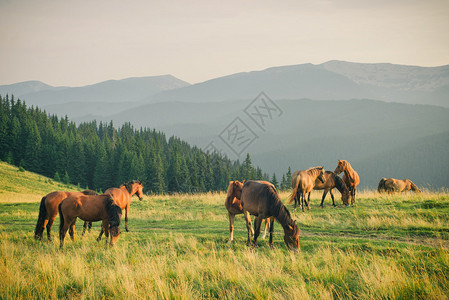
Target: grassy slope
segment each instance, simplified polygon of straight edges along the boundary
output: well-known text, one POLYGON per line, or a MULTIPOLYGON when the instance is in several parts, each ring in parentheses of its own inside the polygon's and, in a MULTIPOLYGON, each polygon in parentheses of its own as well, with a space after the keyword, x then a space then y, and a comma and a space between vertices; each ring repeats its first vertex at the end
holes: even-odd
MULTIPOLYGON (((96 224, 93 231, 83 238, 78 235, 75 242, 68 240, 63 251, 59 251, 57 238, 53 243, 33 241, 32 234, 37 217, 39 197, 56 187, 36 175, 16 172, 8 166, 0 164, 0 182, 9 189, 1 189, 3 199, 0 208, 0 298, 113 298, 276 298, 280 299, 335 298, 447 298, 449 294, 449 226, 449 196, 445 194, 433 194, 385 196, 367 192, 360 196, 356 207, 331 207, 328 200, 324 209, 318 208, 320 194, 313 195, 311 212, 292 212, 302 232, 300 240, 301 252, 295 253, 287 250, 283 241, 283 233, 279 224, 275 225, 275 250, 270 250, 266 240, 259 240, 259 248, 251 249, 245 245, 246 231, 242 215, 236 218, 235 244, 227 245, 228 223, 223 194, 213 194, 170 196, 148 196, 140 202, 134 197, 131 205, 129 226, 131 231, 121 235, 115 247, 108 248, 94 240, 100 226, 96 224), (33 196, 27 203, 20 191, 33 196), (10 185, 5 185, 6 180, 16 183, 15 192, 10 185)), ((289 193, 282 193, 281 197, 285 204, 289 193)), ((82 222, 78 222, 76 231, 80 233, 82 222)), ((55 235, 57 231, 56 225, 53 229, 55 235)))

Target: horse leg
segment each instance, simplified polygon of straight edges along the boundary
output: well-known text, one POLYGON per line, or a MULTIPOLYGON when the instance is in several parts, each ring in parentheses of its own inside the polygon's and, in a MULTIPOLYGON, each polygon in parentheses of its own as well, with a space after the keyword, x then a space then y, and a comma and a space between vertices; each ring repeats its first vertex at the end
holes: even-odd
POLYGON ((245 221, 246 219, 246 225, 248 233, 248 237, 247 244, 250 245, 251 245, 251 240, 252 226, 251 217, 248 211, 244 211, 245 221))
POLYGON ((302 192, 301 195, 302 200, 301 201, 301 207, 303 212, 305 211, 304 207, 305 197, 305 192, 302 192))
POLYGON ((310 200, 311 192, 308 193, 308 194, 307 209, 310 210, 310 200))
POLYGON ((324 190, 322 197, 322 200, 320 206, 321 207, 323 208, 324 206, 324 201, 327 194, 327 190, 324 190))
POLYGON ((125 209, 125 231, 128 232, 129 232, 128 225, 128 218, 129 204, 125 209))
POLYGON ((254 242, 253 242, 256 247, 256 245, 257 239, 260 233, 261 224, 262 222, 262 218, 259 216, 255 218, 254 225, 255 230, 254 235, 254 242))
POLYGON ((73 221, 73 219, 68 217, 61 217, 61 221, 59 234, 60 238, 60 247, 62 250, 63 246, 65 237, 68 230, 73 221))
POLYGON ((83 225, 83 229, 82 234, 83 237, 85 233, 87 228, 88 228, 89 224, 89 222, 85 221, 83 225))
POLYGON ((269 244, 272 249, 273 247, 273 240, 274 224, 275 218, 273 217, 268 218, 270 219, 266 219, 269 220, 270 224, 270 231, 269 244))
POLYGON ((74 240, 75 242, 74 235, 74 231, 75 233, 74 228, 75 230, 76 217, 70 225, 69 230, 69 234, 73 242, 74 240))
POLYGON ((334 208, 335 207, 336 207, 335 201, 334 200, 334 196, 332 190, 332 189, 329 191, 330 193, 334 208))
POLYGON ((102 236, 105 231, 105 228, 104 230, 103 226, 102 224, 99 236, 97 237, 97 241, 100 241, 102 236))
MULTIPOLYGON (((109 224, 108 219, 107 221, 106 219, 102 221, 102 232, 104 231, 105 236, 106 246, 108 245, 109 233, 109 224)), ((97 238, 97 241, 101 240, 99 238, 101 237, 97 238)))
POLYGON ((229 220, 230 226, 229 224, 230 228, 230 237, 228 241, 228 244, 231 244, 233 240, 233 236, 234 226, 235 215, 230 213, 229 211, 228 214, 229 220))
POLYGON ((265 221, 264 233, 262 237, 262 239, 265 239, 266 238, 267 230, 267 229, 269 225, 269 218, 266 218, 265 221))
POLYGON ((354 186, 351 192, 352 195, 351 200, 351 204, 354 205, 355 203, 356 187, 354 186))
POLYGON ((49 220, 48 220, 46 225, 47 233, 47 237, 48 241, 52 241, 51 233, 51 229, 56 217, 56 214, 55 216, 51 216, 49 220))

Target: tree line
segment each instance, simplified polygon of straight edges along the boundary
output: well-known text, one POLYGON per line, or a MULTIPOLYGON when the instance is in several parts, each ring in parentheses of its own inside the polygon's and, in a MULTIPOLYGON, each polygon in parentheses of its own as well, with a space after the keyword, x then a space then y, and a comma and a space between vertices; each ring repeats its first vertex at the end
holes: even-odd
POLYGON ((243 162, 232 161, 222 154, 205 152, 175 137, 166 138, 164 133, 146 128, 135 129, 130 123, 126 123, 119 128, 115 128, 112 123, 85 122, 77 125, 66 117, 62 118, 55 115, 50 115, 36 107, 28 107, 22 100, 7 96, 0 96, 0 159, 9 163, 54 179, 77 185, 81 187, 101 191, 134 179, 142 180, 146 190, 152 193, 180 193, 218 191, 226 190, 230 180, 254 179, 271 181, 283 189, 288 184, 288 171, 279 184, 275 174, 271 178, 258 167, 253 167, 249 153, 243 162))

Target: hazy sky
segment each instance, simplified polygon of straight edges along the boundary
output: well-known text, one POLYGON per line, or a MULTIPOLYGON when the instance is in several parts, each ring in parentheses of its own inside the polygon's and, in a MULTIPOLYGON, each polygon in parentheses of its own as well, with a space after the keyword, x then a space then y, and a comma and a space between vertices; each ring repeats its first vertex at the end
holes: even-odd
POLYGON ((81 86, 110 79, 171 74, 183 80, 194 83, 238 72, 258 70, 274 66, 310 63, 318 64, 334 59, 358 62, 389 62, 397 64, 436 66, 449 64, 449 0, 350 0, 328 1, 321 0, 273 1, 207 1, 83 0, 0 0, 0 85, 30 80, 39 80, 51 85, 81 86))

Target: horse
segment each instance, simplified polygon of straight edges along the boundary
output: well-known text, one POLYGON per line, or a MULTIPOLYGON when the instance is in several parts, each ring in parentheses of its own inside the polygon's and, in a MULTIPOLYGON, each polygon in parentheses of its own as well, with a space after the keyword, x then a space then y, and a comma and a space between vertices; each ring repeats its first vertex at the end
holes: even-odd
POLYGON ((379 183, 378 188, 378 192, 380 193, 385 192, 390 193, 399 192, 399 193, 412 190, 416 193, 420 193, 421 191, 411 180, 407 179, 400 180, 392 178, 382 178, 379 183))
POLYGON ((332 199, 333 205, 335 208, 334 194, 333 196, 332 189, 337 188, 341 194, 341 198, 344 205, 349 205, 349 191, 346 185, 341 178, 331 171, 325 171, 323 176, 324 182, 323 184, 318 178, 315 181, 314 190, 324 190, 320 206, 324 208, 324 201, 326 196, 329 191, 332 199))
POLYGON ((74 240, 74 229, 76 220, 78 217, 83 220, 91 222, 102 221, 102 229, 104 229, 106 237, 106 245, 108 242, 109 232, 111 236, 110 243, 111 247, 116 241, 120 233, 120 228, 119 228, 122 211, 120 207, 109 194, 104 195, 72 195, 63 200, 58 207, 60 218, 60 226, 59 230, 60 242, 60 248, 63 249, 64 239, 68 229, 72 240, 74 240))
MULTIPOLYGON (((135 194, 137 195, 140 201, 143 199, 143 188, 142 181, 132 180, 134 181, 127 182, 123 184, 118 188, 111 188, 107 189, 104 193, 106 195, 110 195, 121 209, 125 209, 125 231, 129 233, 128 224, 128 214, 131 201, 131 197, 135 194)), ((102 228, 97 240, 101 240, 101 237, 104 232, 102 228)))
POLYGON ((251 215, 255 215, 254 226, 254 238, 253 245, 256 245, 258 236, 259 236, 261 224, 263 219, 270 218, 270 230, 269 245, 273 248, 274 219, 277 219, 284 229, 284 241, 289 248, 296 250, 299 248, 299 236, 300 232, 296 222, 292 219, 288 210, 283 204, 273 184, 265 181, 255 181, 251 180, 244 183, 241 193, 241 200, 248 232, 248 245, 251 245, 251 215))
POLYGON ((351 196, 351 204, 353 205, 355 202, 356 190, 357 186, 360 182, 360 180, 359 176, 355 170, 352 167, 348 161, 344 160, 338 160, 338 164, 334 172, 337 176, 338 175, 344 171, 343 180, 348 188, 351 196))
MULTIPOLYGON (((235 215, 243 214, 243 210, 242 203, 240 199, 241 197, 241 193, 243 186, 244 182, 234 181, 230 181, 227 192, 227 196, 225 202, 225 206, 228 211, 229 220, 230 226, 230 237, 227 244, 231 244, 233 240, 233 236, 234 226, 235 215)), ((265 238, 267 233, 267 229, 270 221, 267 217, 265 220, 265 225, 264 234, 261 238, 265 238)), ((252 231, 253 235, 254 233, 253 229, 252 231)))
POLYGON ((66 198, 71 195, 96 195, 96 192, 89 190, 79 192, 55 191, 48 194, 41 199, 39 211, 38 220, 35 229, 35 239, 41 240, 44 232, 45 228, 47 229, 47 237, 50 242, 52 240, 51 235, 51 228, 58 213, 58 205, 66 198))
POLYGON ((304 213, 304 203, 306 202, 307 206, 308 210, 310 210, 310 194, 314 187, 317 179, 323 183, 325 182, 323 177, 324 173, 324 169, 322 166, 318 166, 301 171, 297 171, 293 173, 292 178, 292 185, 293 191, 289 203, 295 202, 294 208, 296 211, 297 201, 301 204, 302 210, 304 213), (305 194, 308 193, 308 203, 305 199, 305 194), (300 200, 302 195, 302 201, 300 200))

